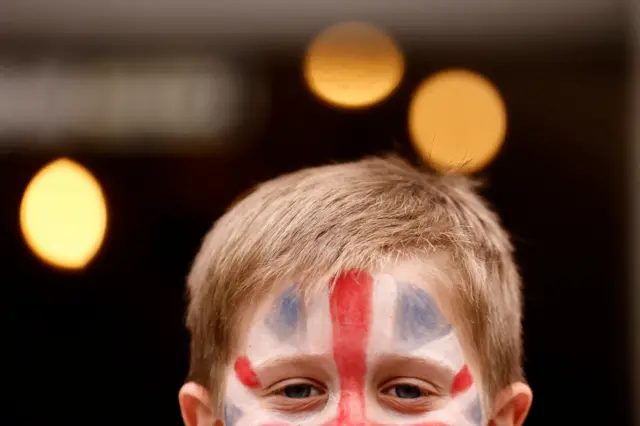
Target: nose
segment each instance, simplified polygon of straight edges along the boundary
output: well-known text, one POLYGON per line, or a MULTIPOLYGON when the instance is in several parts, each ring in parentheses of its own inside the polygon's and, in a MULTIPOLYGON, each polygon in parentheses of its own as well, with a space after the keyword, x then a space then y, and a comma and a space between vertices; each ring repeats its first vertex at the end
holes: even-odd
POLYGON ((362 391, 359 389, 356 391, 342 391, 340 397, 339 405, 338 409, 337 426, 374 426, 374 424, 367 419, 365 415, 365 399, 362 391))
POLYGON ((335 422, 335 426, 383 426, 371 421, 370 421, 366 419, 355 419, 347 418, 345 419, 339 419, 335 422))

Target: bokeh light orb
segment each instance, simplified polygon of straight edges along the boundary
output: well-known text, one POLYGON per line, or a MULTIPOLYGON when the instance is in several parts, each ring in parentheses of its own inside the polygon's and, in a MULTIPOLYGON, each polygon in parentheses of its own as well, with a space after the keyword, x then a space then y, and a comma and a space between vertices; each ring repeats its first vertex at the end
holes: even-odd
POLYGON ((465 173, 475 172, 486 166, 500 150, 506 134, 507 116, 505 105, 499 92, 489 80, 479 74, 466 70, 448 70, 439 73, 425 80, 414 93, 409 109, 408 121, 410 138, 418 153, 427 161, 438 169, 447 171, 454 170, 465 173))
POLYGON ((20 226, 27 245, 41 259, 54 266, 67 269, 82 269, 95 257, 103 242, 107 225, 107 208, 104 195, 99 183, 88 170, 79 164, 68 159, 59 159, 43 167, 32 179, 25 190, 20 207, 20 226))
POLYGON ((399 48, 389 36, 374 26, 364 23, 350 22, 332 26, 320 33, 310 45, 304 61, 304 77, 312 92, 321 99, 336 106, 347 108, 360 108, 374 105, 389 96, 399 84, 404 73, 404 58, 399 48))

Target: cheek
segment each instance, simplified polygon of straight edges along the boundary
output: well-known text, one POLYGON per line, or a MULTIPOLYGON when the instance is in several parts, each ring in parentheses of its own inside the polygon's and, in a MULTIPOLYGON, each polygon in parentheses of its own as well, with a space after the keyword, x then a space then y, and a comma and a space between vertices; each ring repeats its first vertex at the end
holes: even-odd
MULTIPOLYGON (((263 407, 259 399, 250 388, 241 382, 239 376, 243 376, 243 374, 237 374, 232 370, 227 378, 227 384, 225 392, 224 409, 224 426, 257 426, 278 423, 277 419, 267 410, 263 407)), ((252 378, 250 373, 242 380, 247 380, 251 383, 252 378)))
POLYGON ((473 385, 469 390, 453 398, 446 408, 455 416, 455 420, 451 426, 462 425, 481 426, 483 415, 480 397, 473 385))
POLYGON ((239 420, 244 418, 249 414, 260 408, 260 401, 254 391, 255 388, 259 386, 259 381, 249 361, 244 357, 240 357, 236 360, 234 368, 228 370, 224 398, 224 403, 225 415, 231 423, 224 425, 229 426, 238 424, 239 420))
POLYGON ((480 426, 482 422, 483 415, 481 401, 479 395, 476 395, 475 399, 471 405, 466 412, 466 416, 472 423, 472 424, 480 426))
MULTIPOLYGON (((473 387, 466 392, 448 400, 444 401, 440 407, 421 415, 413 415, 409 416, 398 413, 386 407, 380 406, 375 399, 375 397, 367 398, 367 420, 364 426, 477 426, 482 426, 482 411, 479 397, 473 387)), ((345 426, 350 423, 338 423, 334 426, 345 426)))
POLYGON ((451 425, 469 425, 480 426, 482 422, 482 410, 480 396, 478 392, 472 376, 469 367, 465 364, 455 377, 451 386, 450 393, 451 399, 446 408, 457 416, 456 421, 451 425))

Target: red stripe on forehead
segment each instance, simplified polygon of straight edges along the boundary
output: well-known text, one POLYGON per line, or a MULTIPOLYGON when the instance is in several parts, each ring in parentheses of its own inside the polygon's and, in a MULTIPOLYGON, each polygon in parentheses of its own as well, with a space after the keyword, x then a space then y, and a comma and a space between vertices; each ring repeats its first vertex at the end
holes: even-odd
POLYGON ((371 309, 373 289, 371 276, 367 272, 351 271, 341 275, 336 278, 330 300, 330 307, 333 335, 333 353, 341 384, 339 405, 338 424, 347 421, 354 424, 364 424, 364 398, 366 367, 366 354, 371 318, 371 309))

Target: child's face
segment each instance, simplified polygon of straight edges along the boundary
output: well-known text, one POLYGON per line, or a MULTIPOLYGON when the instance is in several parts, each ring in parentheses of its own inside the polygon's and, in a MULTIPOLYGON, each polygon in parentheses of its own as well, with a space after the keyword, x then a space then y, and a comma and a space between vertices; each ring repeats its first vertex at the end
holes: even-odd
POLYGON ((480 425, 483 419, 479 392, 454 328, 441 312, 429 284, 396 271, 385 274, 370 275, 362 272, 350 272, 339 277, 331 294, 327 292, 306 304, 297 298, 293 287, 273 300, 267 301, 253 318, 244 349, 229 369, 224 398, 224 426, 283 426, 287 425, 366 426, 401 425, 437 426, 480 425))

